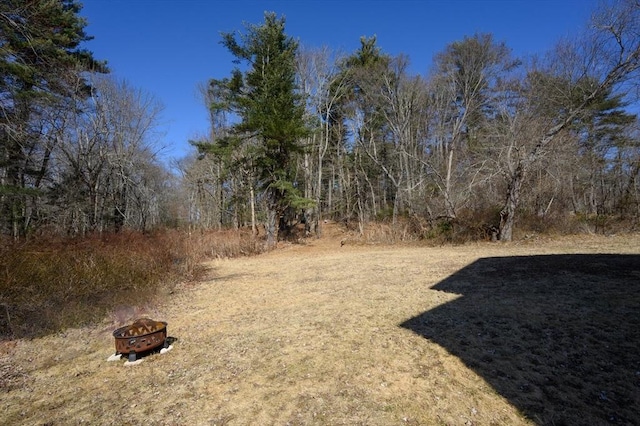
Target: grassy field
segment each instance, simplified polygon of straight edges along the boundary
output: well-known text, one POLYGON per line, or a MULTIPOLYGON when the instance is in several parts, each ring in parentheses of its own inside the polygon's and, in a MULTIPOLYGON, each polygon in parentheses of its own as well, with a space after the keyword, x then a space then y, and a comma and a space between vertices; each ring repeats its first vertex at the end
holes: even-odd
POLYGON ((37 339, 0 342, 0 425, 132 424, 169 425, 553 425, 640 424, 640 235, 582 236, 529 240, 505 244, 485 243, 438 247, 378 246, 340 243, 344 238, 337 229, 328 229, 325 238, 295 245, 283 245, 275 251, 255 257, 210 261, 207 281, 180 286, 158 306, 144 310, 128 305, 116 310, 99 327, 75 329, 37 339), (106 362, 114 350, 112 330, 141 316, 167 321, 169 334, 174 340, 172 352, 148 355, 140 365, 124 367, 124 361, 106 362))

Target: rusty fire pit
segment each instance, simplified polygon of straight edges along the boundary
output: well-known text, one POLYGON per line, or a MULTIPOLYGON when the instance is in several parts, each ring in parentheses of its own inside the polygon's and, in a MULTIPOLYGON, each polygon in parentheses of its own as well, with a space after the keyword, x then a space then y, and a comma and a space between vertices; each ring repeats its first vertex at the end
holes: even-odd
POLYGON ((127 355, 129 362, 135 362, 138 354, 150 351, 161 346, 167 347, 167 322, 161 321, 155 321, 148 318, 140 318, 130 325, 119 328, 112 333, 115 338, 116 354, 127 355))

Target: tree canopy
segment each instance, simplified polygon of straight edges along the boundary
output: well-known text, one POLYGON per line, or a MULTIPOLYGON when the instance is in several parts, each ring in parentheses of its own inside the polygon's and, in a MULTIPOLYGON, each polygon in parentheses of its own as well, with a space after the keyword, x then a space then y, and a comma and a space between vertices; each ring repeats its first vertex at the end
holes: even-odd
POLYGON ((444 45, 426 74, 411 72, 410 57, 386 53, 375 36, 363 36, 354 52, 305 47, 285 32, 285 19, 267 11, 262 23, 245 25, 244 31, 221 33, 221 44, 234 56, 228 75, 212 78, 203 90, 211 122, 210 132, 193 143, 199 151, 175 164, 182 177, 177 185, 164 165, 158 164, 154 144, 162 139, 156 132, 161 105, 126 83, 97 77, 109 69, 82 46, 89 39, 76 0, 8 0, 0 3, 0 232, 20 239, 41 228, 72 234, 133 228, 145 230, 163 223, 205 227, 248 226, 259 234, 257 223, 264 223, 268 248, 303 223, 305 235, 320 234, 323 221, 330 218, 350 225, 363 234, 370 221, 387 221, 399 238, 489 238, 511 240, 516 227, 574 229, 579 226, 603 232, 602 223, 624 223, 636 228, 640 214, 640 126, 635 110, 640 78, 640 8, 635 0, 604 1, 594 12, 589 26, 575 38, 563 40, 552 51, 530 57, 515 57, 508 44, 489 33, 468 35, 444 45))
POLYGON ((81 43, 91 39, 83 30, 87 22, 77 14, 82 6, 75 0, 53 1, 36 1, 8 0, 0 3, 0 217, 2 230, 17 237, 27 232, 30 223, 37 215, 37 205, 30 202, 38 195, 46 173, 61 118, 55 108, 68 109, 69 105, 64 103, 75 96, 88 96, 90 89, 82 73, 86 71, 107 71, 105 64, 95 60, 90 52, 81 48, 81 43))

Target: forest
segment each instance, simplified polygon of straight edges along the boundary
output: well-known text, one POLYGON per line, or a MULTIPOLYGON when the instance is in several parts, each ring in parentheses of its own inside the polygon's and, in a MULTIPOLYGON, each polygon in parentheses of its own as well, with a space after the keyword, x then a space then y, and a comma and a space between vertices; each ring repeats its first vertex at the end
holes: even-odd
POLYGON ((612 1, 595 10, 585 32, 572 40, 559 41, 555 49, 533 58, 515 58, 508 45, 489 34, 472 34, 442 47, 426 76, 410 73, 408 57, 387 55, 374 37, 362 37, 357 51, 342 55, 328 47, 305 47, 285 32, 285 19, 266 12, 264 23, 248 25, 242 35, 223 34, 222 42, 241 64, 224 78, 212 78, 203 90, 211 120, 207 138, 192 141, 193 154, 169 167, 157 158, 162 136, 157 132, 160 107, 153 97, 112 76, 104 62, 82 47, 89 38, 77 1, 33 2, 10 0, 0 6, 1 45, 0 184, 0 232, 13 240, 43 235, 81 236, 126 230, 145 231, 161 228, 200 229, 251 229, 271 246, 304 225, 304 235, 320 235, 323 221, 339 221, 362 233, 368 223, 385 223, 406 239, 450 238, 512 240, 515 232, 612 232, 637 229, 640 212, 640 137, 636 112, 639 91, 640 7, 634 0, 612 1))

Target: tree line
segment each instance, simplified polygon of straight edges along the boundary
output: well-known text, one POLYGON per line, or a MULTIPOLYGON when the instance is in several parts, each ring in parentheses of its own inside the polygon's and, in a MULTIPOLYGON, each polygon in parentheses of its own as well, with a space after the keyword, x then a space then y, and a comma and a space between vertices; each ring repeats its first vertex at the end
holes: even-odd
POLYGON ((263 23, 246 26, 244 34, 223 33, 222 42, 239 64, 227 77, 210 79, 203 93, 212 123, 207 137, 192 141, 194 153, 176 164, 180 175, 176 178, 155 158, 161 136, 155 133, 160 107, 152 97, 106 75, 107 66, 79 47, 88 38, 76 1, 30 2, 11 0, 0 5, 1 44, 0 201, 2 233, 19 238, 42 228, 70 234, 181 225, 204 228, 251 227, 256 234, 263 224, 268 247, 300 223, 308 234, 320 234, 324 219, 353 223, 362 232, 367 222, 383 220, 408 227, 423 237, 465 227, 487 237, 509 241, 519 220, 531 219, 542 225, 580 219, 596 225, 613 220, 637 227, 640 210, 640 135, 633 107, 640 92, 640 6, 636 0, 609 1, 595 11, 585 31, 573 40, 561 41, 551 53, 533 58, 516 58, 507 44, 488 34, 473 34, 443 47, 427 75, 412 74, 408 57, 387 55, 374 37, 362 37, 358 50, 345 55, 325 47, 308 49, 286 34, 284 18, 267 12, 263 23))
POLYGON ((640 6, 634 1, 611 2, 596 10, 586 31, 574 40, 562 42, 544 57, 515 58, 507 45, 488 34, 475 34, 449 44, 434 59, 434 65, 426 77, 410 73, 408 57, 386 55, 374 38, 363 37, 358 51, 340 56, 328 48, 304 49, 284 34, 284 20, 267 13, 263 25, 249 25, 240 40, 226 34, 223 42, 248 71, 234 70, 229 78, 211 80, 206 92, 211 115, 211 133, 208 139, 194 142, 201 155, 199 160, 185 165, 182 176, 192 192, 193 208, 204 226, 255 225, 256 211, 278 217, 279 228, 274 230, 272 217, 266 235, 273 239, 297 220, 313 233, 325 218, 352 221, 361 229, 371 220, 411 221, 424 232, 440 227, 475 226, 501 240, 510 241, 518 217, 537 217, 541 223, 568 217, 626 220, 635 225, 640 212, 638 117, 629 111, 630 102, 637 101, 640 42, 640 6), (289 59, 286 85, 279 84, 281 62, 273 59, 295 48, 295 59, 289 59), (274 142, 268 126, 275 123, 283 134, 275 152, 268 151, 274 142), (272 108, 274 99, 287 95, 289 104, 272 108), (273 207, 273 191, 278 192, 279 206, 273 207), (295 69, 295 89, 289 82, 295 69))
POLYGON ((162 205, 167 190, 168 172, 157 159, 157 122, 161 107, 152 96, 134 88, 124 81, 108 76, 107 62, 95 60, 92 53, 82 48, 82 43, 92 39, 84 31, 86 20, 78 15, 82 6, 74 0, 50 1, 5 0, 0 3, 0 232, 18 239, 41 232, 71 235, 85 235, 91 232, 112 232, 125 228, 146 229, 161 222, 166 213, 162 205))

